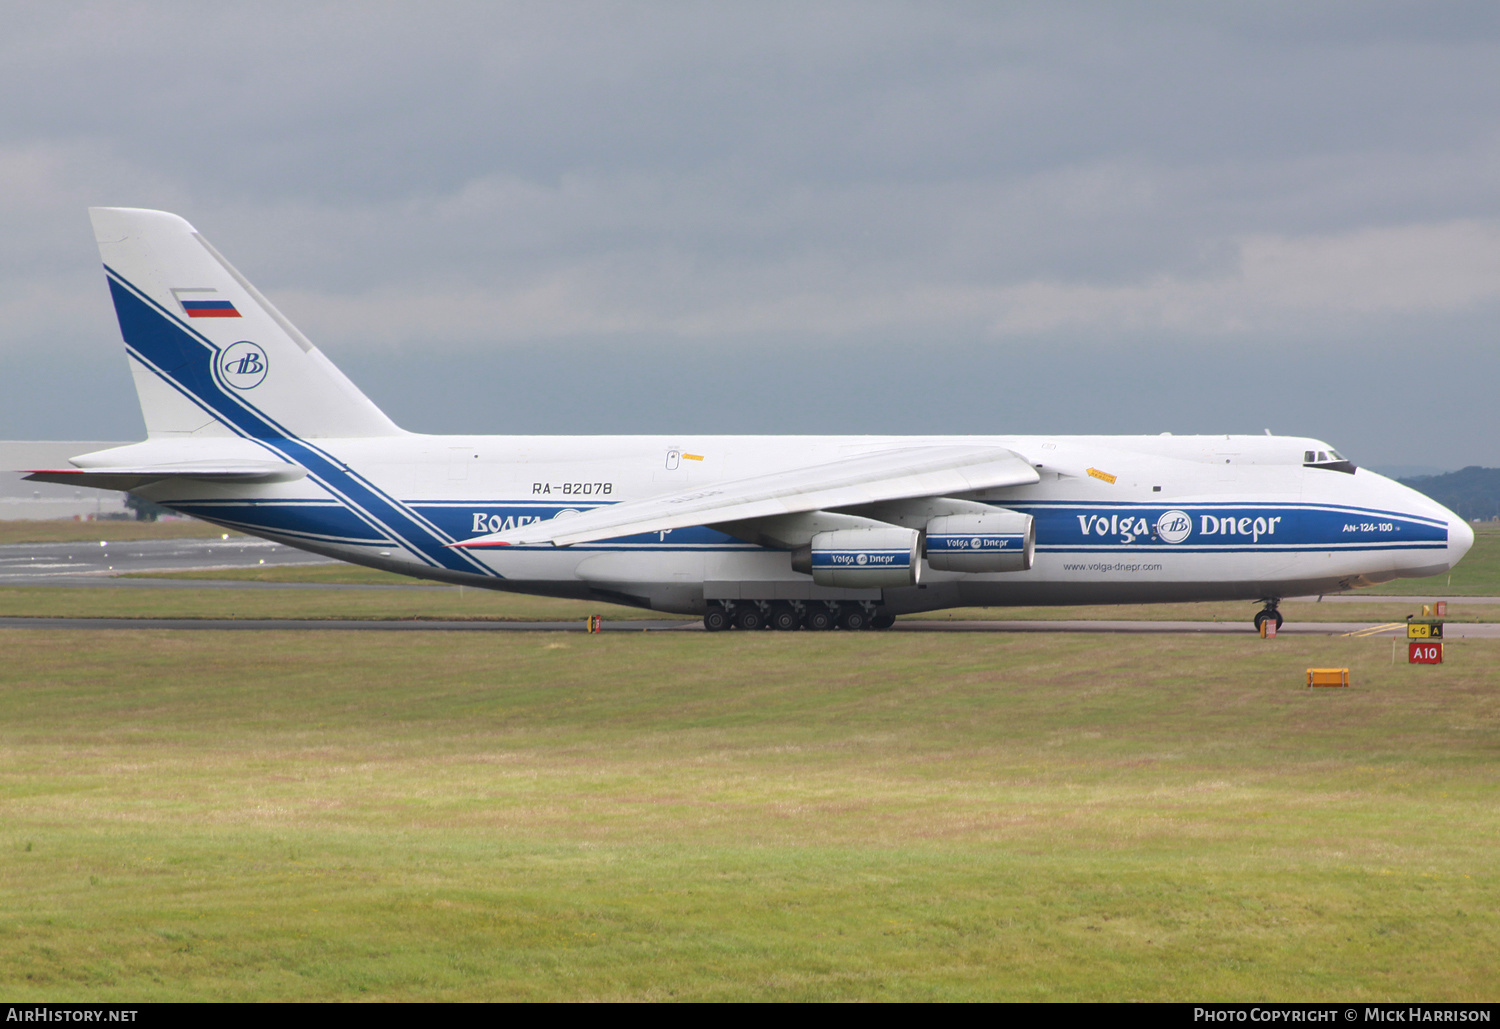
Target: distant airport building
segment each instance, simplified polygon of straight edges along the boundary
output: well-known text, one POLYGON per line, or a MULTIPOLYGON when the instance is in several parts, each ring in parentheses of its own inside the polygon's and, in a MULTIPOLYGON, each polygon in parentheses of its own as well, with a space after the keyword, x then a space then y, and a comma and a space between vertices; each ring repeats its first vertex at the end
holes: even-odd
POLYGON ((24 470, 69 467, 68 459, 73 456, 124 445, 114 441, 0 441, 0 520, 84 519, 126 515, 125 494, 117 492, 25 481, 24 470))

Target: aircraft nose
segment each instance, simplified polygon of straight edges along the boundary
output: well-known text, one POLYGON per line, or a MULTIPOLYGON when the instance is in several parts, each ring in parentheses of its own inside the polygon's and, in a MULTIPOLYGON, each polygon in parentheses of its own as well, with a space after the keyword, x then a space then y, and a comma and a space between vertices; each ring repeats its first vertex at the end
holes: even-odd
POLYGON ((1448 529, 1448 551, 1447 558, 1450 568, 1457 564, 1472 547, 1475 537, 1472 527, 1465 521, 1456 515, 1450 515, 1448 529))

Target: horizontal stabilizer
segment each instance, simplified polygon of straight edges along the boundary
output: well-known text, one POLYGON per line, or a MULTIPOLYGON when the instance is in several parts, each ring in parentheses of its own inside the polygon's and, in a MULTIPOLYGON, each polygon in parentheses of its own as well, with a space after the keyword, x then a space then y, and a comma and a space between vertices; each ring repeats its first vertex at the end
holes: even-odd
POLYGON ((628 501, 582 513, 471 539, 454 546, 469 547, 550 544, 564 546, 651 532, 867 504, 914 497, 939 496, 1039 482, 1039 475, 1029 462, 1007 449, 987 446, 953 445, 897 448, 825 464, 718 483, 636 501, 628 501))
POLYGON ((287 482, 305 477, 308 471, 299 465, 282 462, 186 462, 152 467, 81 468, 32 470, 25 476, 27 480, 123 491, 133 490, 154 482, 170 479, 240 483, 245 484, 287 482))

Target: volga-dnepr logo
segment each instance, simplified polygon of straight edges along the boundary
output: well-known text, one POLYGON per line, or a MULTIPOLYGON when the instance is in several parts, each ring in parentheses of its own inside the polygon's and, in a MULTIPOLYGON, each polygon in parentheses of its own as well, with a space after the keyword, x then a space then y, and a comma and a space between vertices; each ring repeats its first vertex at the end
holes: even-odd
POLYGON ((1157 520, 1155 528, 1157 537, 1168 544, 1175 544, 1183 542, 1190 534, 1192 530, 1192 519, 1187 513, 1175 509, 1164 512, 1157 520))
POLYGON ((256 387, 265 379, 268 369, 268 361, 264 350, 257 344, 247 341, 240 341, 233 344, 220 353, 218 361, 218 372, 223 381, 236 389, 247 390, 256 387))

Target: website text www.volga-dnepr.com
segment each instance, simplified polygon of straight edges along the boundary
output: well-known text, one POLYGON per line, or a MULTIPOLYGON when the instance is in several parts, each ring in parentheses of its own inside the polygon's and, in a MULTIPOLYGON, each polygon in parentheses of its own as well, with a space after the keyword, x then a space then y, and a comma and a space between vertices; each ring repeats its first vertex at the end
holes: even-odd
POLYGON ((1110 572, 1151 572, 1160 571, 1163 566, 1159 563, 1093 562, 1095 563, 1064 563, 1063 569, 1067 571, 1110 572))

